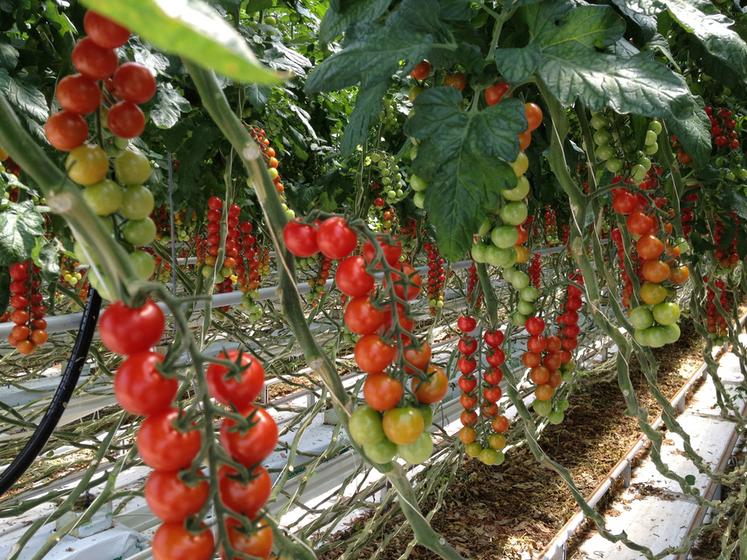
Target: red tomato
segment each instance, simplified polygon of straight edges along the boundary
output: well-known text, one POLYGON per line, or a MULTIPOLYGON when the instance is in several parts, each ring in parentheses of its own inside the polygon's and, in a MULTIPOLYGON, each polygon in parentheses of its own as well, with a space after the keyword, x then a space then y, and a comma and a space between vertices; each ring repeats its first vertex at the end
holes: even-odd
POLYGON ((566 310, 576 312, 582 308, 583 304, 581 297, 571 297, 566 301, 565 308, 566 310))
POLYGON ((652 235, 643 235, 638 241, 636 245, 636 250, 641 259, 646 260, 654 260, 659 258, 663 253, 665 249, 664 243, 656 237, 652 235))
POLYGON ((146 351, 130 355, 120 366, 116 373, 114 381, 114 391, 116 399, 122 408, 131 414, 145 416, 151 415, 169 408, 178 391, 178 380, 164 377, 157 369, 158 364, 163 361, 163 356, 158 353, 146 351))
POLYGON ((527 149, 531 143, 532 135, 531 131, 527 131, 520 133, 518 136, 520 150, 523 151, 527 149))
POLYGON ((11 321, 17 325, 24 325, 28 322, 30 318, 30 314, 26 311, 22 309, 17 309, 12 313, 10 317, 11 321))
POLYGON ((369 374, 364 383, 363 390, 364 398, 367 404, 375 410, 382 412, 396 407, 404 393, 404 388, 398 380, 394 379, 383 373, 369 374))
POLYGON ((270 497, 272 488, 272 483, 267 470, 260 465, 250 472, 251 478, 248 482, 244 483, 236 470, 228 466, 221 466, 219 473, 219 490, 221 499, 226 506, 237 512, 254 519, 270 497))
POLYGON ((529 317, 525 323, 525 327, 529 334, 534 336, 541 335, 544 331, 545 327, 545 323, 541 318, 537 317, 529 317))
MULTIPOLYGON (((263 559, 268 559, 272 553, 273 535, 271 527, 264 521, 260 521, 251 533, 244 532, 239 521, 233 518, 228 518, 225 523, 231 547, 236 551, 254 557, 263 559)), ((221 551, 221 557, 225 560, 229 560, 224 551, 221 551)))
POLYGON ((502 395, 502 391, 500 387, 496 386, 494 387, 487 387, 483 389, 483 395, 484 399, 490 403, 495 403, 499 401, 502 395))
POLYGON ((543 366, 539 366, 532 369, 530 373, 530 378, 533 383, 537 385, 542 385, 548 383, 550 376, 550 371, 547 367, 543 366))
POLYGON ((527 130, 531 132, 538 128, 542 122, 543 118, 543 114, 541 108, 537 104, 533 103, 525 103, 525 115, 527 120, 528 126, 527 130))
MULTIPOLYGON (((377 241, 382 251, 384 258, 389 265, 394 267, 398 266, 400 258, 402 254, 402 247, 400 241, 395 241, 394 244, 390 244, 386 241, 386 237, 382 235, 377 236, 377 241)), ((362 252, 364 258, 367 264, 370 264, 374 259, 376 255, 376 249, 370 241, 366 241, 363 245, 362 252)))
POLYGON ((545 355, 543 359, 543 364, 549 371, 553 372, 558 370, 562 364, 561 354, 560 356, 561 347, 557 351, 553 351, 545 355))
POLYGON ((148 68, 140 64, 133 62, 128 62, 119 66, 113 76, 113 80, 116 96, 127 101, 139 104, 145 103, 153 97, 156 91, 156 82, 154 76, 148 68))
POLYGON ((221 403, 232 406, 237 409, 242 409, 250 405, 259 395, 263 387, 265 374, 262 364, 258 359, 246 351, 231 350, 227 353, 221 352, 217 357, 234 363, 238 363, 241 370, 238 374, 233 373, 228 367, 213 363, 207 369, 206 376, 210 395, 221 403))
POLYGON ((431 64, 427 61, 423 60, 414 67, 410 73, 411 77, 417 80, 421 81, 426 79, 430 75, 432 68, 431 64))
POLYGON ((344 322, 347 328, 352 332, 356 334, 365 335, 374 333, 385 321, 387 317, 387 312, 376 308, 369 297, 359 297, 351 299, 345 310, 344 317, 344 322))
POLYGON ((465 355, 470 355, 474 353, 477 349, 477 340, 471 337, 464 337, 466 338, 461 338, 457 346, 459 352, 465 355))
POLYGON ((392 363, 396 354, 396 350, 394 346, 386 344, 380 336, 373 334, 362 336, 355 345, 354 354, 356 363, 361 370, 370 374, 380 373, 392 363))
POLYGON ((236 428, 236 422, 230 418, 225 418, 222 423, 220 431, 220 439, 223 446, 235 460, 248 467, 254 466, 258 464, 273 452, 278 440, 278 429, 276 423, 270 414, 263 408, 247 407, 239 412, 245 417, 252 415, 250 419, 251 427, 245 431, 240 431, 236 428))
POLYGON ((484 93, 485 101, 488 106, 493 106, 500 102, 505 95, 510 89, 510 85, 505 82, 499 82, 485 89, 484 93))
POLYGON ((187 531, 183 523, 165 523, 159 527, 154 536, 152 544, 152 552, 154 560, 210 560, 213 556, 213 552, 215 544, 212 532, 208 528, 204 528, 200 533, 194 534, 187 531))
POLYGON ((632 234, 640 236, 648 234, 655 226, 655 220, 651 217, 646 215, 639 211, 636 211, 629 215, 626 221, 627 228, 632 234))
POLYGON ((89 37, 84 37, 76 43, 71 56, 74 67, 82 74, 94 80, 99 80, 107 78, 114 73, 118 65, 117 55, 113 49, 109 48, 104 48, 98 45, 89 37))
POLYGON ((413 374, 419 371, 421 372, 425 372, 431 358, 432 352, 430 344, 427 342, 423 342, 418 348, 407 348, 404 352, 404 357, 406 364, 404 369, 406 373, 413 374))
POLYGON ((411 384, 411 388, 418 402, 425 404, 434 404, 440 402, 444 397, 448 390, 448 378, 443 369, 435 365, 431 365, 428 369, 427 380, 421 379, 418 377, 413 377, 411 384))
POLYGON ((116 48, 125 44, 129 40, 130 33, 127 29, 107 18, 95 12, 88 10, 85 15, 83 23, 86 34, 98 45, 105 48, 116 48))
POLYGON ((625 189, 615 189, 613 192, 613 197, 612 206, 614 211, 619 214, 627 215, 635 211, 637 207, 636 197, 627 190, 625 189))
POLYGON ((48 333, 44 330, 36 329, 31 332, 30 339, 37 347, 45 343, 48 339, 48 333))
POLYGON ((580 333, 580 327, 577 325, 569 325, 561 328, 561 336, 569 338, 573 338, 577 337, 580 333))
MULTIPOLYGON (((562 345, 562 349, 567 351, 571 351, 575 349, 577 346, 577 340, 574 338, 564 338, 561 343, 562 345)), ((561 362, 563 361, 561 356, 561 362)))
POLYGON ((422 279, 419 273, 408 263, 403 263, 399 268, 401 273, 393 272, 391 276, 395 294, 401 298, 409 301, 417 298, 422 284, 422 279))
POLYGON ((58 84, 56 91, 56 97, 64 111, 80 114, 88 114, 98 109, 101 102, 101 93, 96 82, 89 78, 80 74, 75 74, 64 77, 58 84))
POLYGON ((475 360, 467 358, 460 357, 457 362, 457 367, 463 375, 468 375, 475 371, 477 364, 475 360))
POLYGON ((547 345, 547 341, 541 334, 536 336, 532 336, 528 339, 527 344, 528 351, 533 353, 540 354, 546 349, 547 345))
POLYGON ((144 495, 150 509, 155 516, 166 522, 183 522, 186 518, 199 512, 209 497, 210 489, 209 483, 203 479, 193 485, 186 484, 180 477, 178 471, 165 471, 157 470, 150 473, 144 488, 144 495))
POLYGON ((344 218, 337 216, 333 216, 320 223, 317 232, 317 240, 320 251, 328 258, 338 260, 347 257, 357 247, 357 236, 354 230, 351 229, 344 218))
POLYGON ((560 340, 558 336, 551 336, 546 338, 548 352, 553 352, 557 351, 561 349, 561 345, 560 340))
POLYGON ((476 397, 471 396, 467 394, 462 394, 460 397, 460 403, 464 409, 469 410, 474 409, 477 405, 478 401, 476 397))
POLYGON ((312 256, 319 252, 319 248, 317 242, 317 236, 316 229, 312 226, 296 220, 288 222, 284 228, 283 235, 285 244, 289 252, 295 256, 304 258, 312 256))
POLYGON ((458 329, 465 333, 471 332, 475 329, 477 324, 475 319, 473 317, 465 316, 460 316, 457 322, 458 329))
POLYGON ((509 420, 504 416, 497 416, 492 423, 492 427, 495 432, 500 433, 504 433, 508 431, 509 427, 509 420))
POLYGON ((374 278, 366 270, 366 264, 363 256, 352 256, 346 258, 339 263, 335 278, 335 282, 342 293, 351 297, 360 297, 368 294, 374 289, 374 278))
POLYGON ((44 128, 45 134, 51 145, 57 149, 63 151, 69 151, 83 144, 88 136, 88 126, 86 122, 79 114, 66 111, 61 111, 50 116, 45 124, 44 128))
POLYGON ((500 367, 505 361, 505 356, 504 352, 500 349, 495 349, 490 353, 489 353, 486 359, 489 364, 494 367, 500 367))
POLYGON ((109 130, 115 135, 122 138, 134 138, 140 136, 145 128, 145 117, 141 109, 134 103, 127 101, 120 101, 112 106, 108 113, 107 121, 109 130))
POLYGON ((471 376, 464 376, 459 379, 458 384, 460 388, 464 393, 469 393, 475 389, 477 382, 475 378, 471 376))
POLYGON ((179 431, 173 424, 179 414, 176 409, 168 409, 149 416, 143 421, 136 435, 136 443, 140 456, 147 465, 158 470, 174 471, 189 467, 199 451, 201 442, 200 432, 194 429, 184 432, 179 431))
POLYGON ((529 352, 525 352, 522 357, 522 362, 526 367, 533 368, 539 366, 541 362, 541 356, 539 353, 529 352))
POLYGON ((448 75, 444 78, 444 85, 453 87, 459 91, 463 91, 467 84, 467 79, 464 73, 458 72, 460 73, 456 73, 448 75))
POLYGON ((478 417, 475 411, 465 410, 460 414, 460 420, 463 426, 473 426, 477 423, 478 417))
POLYGON ((126 355, 147 351, 159 341, 163 333, 165 322, 163 312, 150 298, 145 304, 138 308, 130 308, 120 301, 114 302, 105 309, 99 321, 99 333, 104 344, 109 350, 117 354, 126 355))
POLYGON ((492 368, 484 373, 483 379, 487 383, 491 385, 497 385, 501 382, 503 378, 503 374, 500 369, 496 368, 492 368))
POLYGON ((503 344, 505 338, 503 332, 499 331, 486 331, 483 336, 485 343, 492 348, 496 348, 503 344))

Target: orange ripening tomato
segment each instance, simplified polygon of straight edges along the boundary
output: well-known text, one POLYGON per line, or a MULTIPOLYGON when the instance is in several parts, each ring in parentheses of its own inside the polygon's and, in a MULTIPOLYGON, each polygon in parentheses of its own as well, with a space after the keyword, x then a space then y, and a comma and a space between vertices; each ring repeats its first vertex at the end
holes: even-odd
POLYGON ((458 436, 460 440, 463 444, 468 445, 472 443, 476 440, 476 433, 475 429, 469 426, 464 426, 459 432, 458 436))
POLYGON ((671 280, 676 284, 683 284, 688 281, 689 277, 689 269, 686 265, 682 265, 673 269, 671 273, 671 280))
POLYGON ((647 281, 657 284, 666 281, 671 276, 671 271, 668 265, 661 261, 653 260, 644 262, 641 271, 643 278, 647 281))
POLYGON ((551 400, 555 392, 554 388, 550 385, 539 385, 535 390, 535 395, 538 400, 543 401, 547 401, 551 400))
POLYGON ((418 402, 425 404, 432 404, 440 402, 444 397, 448 390, 448 377, 442 368, 432 364, 428 369, 428 376, 427 381, 418 377, 413 377, 411 384, 411 388, 418 402))
POLYGON ((518 135, 519 142, 521 151, 525 151, 531 143, 532 137, 532 131, 528 130, 523 132, 518 135))
POLYGON ((644 260, 654 260, 659 258, 664 251, 665 247, 663 242, 653 235, 644 235, 637 241, 636 249, 639 256, 644 260))
POLYGON ((533 131, 539 127, 542 122, 543 118, 543 114, 541 108, 537 104, 533 103, 525 103, 525 115, 527 120, 528 126, 528 131, 533 131))

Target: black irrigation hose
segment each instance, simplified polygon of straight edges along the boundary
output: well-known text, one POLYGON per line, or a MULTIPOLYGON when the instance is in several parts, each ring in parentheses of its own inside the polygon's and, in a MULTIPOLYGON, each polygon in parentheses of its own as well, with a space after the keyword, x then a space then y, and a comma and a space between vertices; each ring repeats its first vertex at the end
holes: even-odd
POLYGON ((95 290, 91 289, 89 297, 83 312, 76 340, 70 358, 63 374, 59 385, 43 417, 36 428, 33 434, 19 454, 13 461, 0 475, 0 496, 7 492, 26 471, 42 450, 56 427, 75 389, 83 366, 86 360, 97 323, 101 304, 101 298, 95 290))

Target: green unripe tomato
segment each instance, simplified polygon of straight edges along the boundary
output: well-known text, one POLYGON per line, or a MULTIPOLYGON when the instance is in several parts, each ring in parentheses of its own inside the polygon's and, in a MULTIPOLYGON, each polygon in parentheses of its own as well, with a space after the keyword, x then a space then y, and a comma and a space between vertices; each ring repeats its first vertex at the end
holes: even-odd
POLYGON ((118 210, 122 202, 123 198, 122 190, 118 184, 111 180, 105 179, 84 189, 82 194, 84 199, 95 214, 102 216, 107 216, 112 214, 118 210))
POLYGON ((483 243, 478 242, 474 244, 471 250, 471 255, 474 261, 479 264, 483 264, 487 262, 487 253, 489 246, 483 243))
POLYGON ((465 451, 468 456, 473 458, 477 458, 483 450, 482 446, 476 442, 471 443, 465 446, 465 451))
POLYGON ((649 129, 646 133, 644 144, 645 146, 649 146, 652 145, 657 142, 658 136, 654 131, 649 129))
POLYGON ((644 306, 639 306, 632 310, 629 315, 629 320, 632 326, 637 330, 643 330, 652 326, 654 319, 652 314, 648 307, 644 306))
POLYGON ((622 170, 623 164, 622 160, 615 158, 607 160, 605 166, 607 170, 611 173, 617 174, 622 170))
POLYGON ((530 280, 528 275, 522 271, 517 270, 512 276, 511 281, 512 286, 515 290, 519 291, 529 286, 530 280))
POLYGON ((506 200, 513 201, 522 201, 527 197, 530 191, 530 184, 526 176, 522 176, 517 179, 517 185, 513 189, 501 190, 502 195, 506 200))
MULTIPOLYGON (((430 406, 424 406, 416 408, 423 417, 424 425, 426 430, 432 425, 433 417, 433 412, 430 406)), ((444 305, 442 301, 438 302, 444 305)))
POLYGON ((670 344, 676 342, 680 338, 681 332, 679 325, 675 323, 676 324, 667 325, 659 328, 664 329, 664 334, 667 338, 667 343, 670 344))
POLYGON ((638 159, 638 164, 642 166, 645 170, 647 172, 651 169, 652 165, 652 164, 651 160, 647 157, 643 156, 638 159))
POLYGON ((530 316, 534 313, 535 309, 533 303, 521 300, 517 303, 517 311, 523 315, 530 316))
POLYGON ((560 401, 557 404, 558 409, 562 412, 565 412, 569 407, 570 405, 569 400, 565 399, 560 401))
POLYGON ((613 148, 608 145, 604 145, 597 148, 595 152, 598 160, 602 161, 606 161, 613 157, 615 153, 613 148))
POLYGON ((547 416, 549 423, 554 425, 558 425, 562 423, 564 419, 564 413, 559 410, 555 410, 548 414, 547 416))
POLYGON ((423 192, 416 192, 413 196, 413 202, 416 207, 420 209, 424 209, 425 197, 425 193, 423 192))
POLYGON ((89 274, 88 278, 91 286, 97 291, 103 300, 107 301, 111 301, 114 299, 113 292, 110 287, 110 281, 102 271, 97 274, 89 274))
POLYGON ((122 201, 119 208, 119 213, 124 217, 130 220, 142 220, 149 216, 152 212, 154 207, 154 199, 153 195, 149 189, 142 185, 134 185, 126 188, 123 194, 122 201))
POLYGON ((114 146, 119 150, 125 150, 129 145, 129 140, 125 138, 118 137, 114 137, 114 146))
POLYGON ((592 116, 590 123, 592 127, 596 130, 600 130, 608 126, 608 122, 605 117, 598 113, 597 113, 592 116))
POLYGON ((517 311, 513 315, 512 313, 511 320, 513 325, 519 327, 523 327, 525 324, 528 317, 527 316, 522 314, 517 311))
POLYGON ((529 162, 527 155, 523 152, 519 152, 516 160, 510 164, 517 178, 524 175, 528 170, 529 162))
POLYGON ((539 290, 533 286, 528 286, 520 290, 519 296, 521 300, 531 303, 535 301, 539 298, 540 294, 539 290))
POLYGON ((598 146, 603 146, 608 145, 610 138, 610 134, 605 130, 601 129, 596 131, 593 135, 593 139, 594 143, 598 146))
POLYGON ((123 185, 140 185, 146 182, 149 178, 152 172, 151 164, 143 154, 132 150, 125 150, 116 157, 114 161, 114 166, 116 177, 119 183, 123 185))
POLYGON ((273 16, 269 15, 264 17, 263 23, 267 25, 273 25, 273 26, 277 24, 277 19, 273 16))
POLYGON ((658 143, 654 143, 654 144, 647 146, 644 148, 644 152, 648 155, 654 155, 658 152, 659 148, 658 143))
POLYGON ((478 231, 478 235, 481 237, 487 236, 489 232, 490 233, 492 226, 492 222, 488 219, 486 218, 482 223, 478 231))
POLYGON ((478 460, 484 464, 492 466, 495 465, 499 465, 503 463, 505 459, 504 454, 500 451, 492 449, 487 448, 482 450, 479 455, 478 460))
POLYGON ((423 179, 418 176, 414 174, 410 176, 410 185, 414 191, 419 192, 424 191, 428 188, 428 183, 423 179))
POLYGON ((661 325, 667 326, 676 324, 680 317, 681 312, 680 307, 677 303, 671 302, 663 302, 653 306, 652 312, 654 320, 661 325))
POLYGON ((352 439, 358 444, 362 446, 377 443, 386 439, 382 426, 382 421, 381 414, 377 411, 367 406, 363 405, 355 409, 350 418, 349 425, 349 429, 352 439))
POLYGON ((433 451, 433 443, 431 435, 425 432, 423 432, 414 443, 405 445, 399 445, 398 448, 397 453, 407 464, 414 465, 424 463, 431 455, 433 451))
POLYGON ((552 411, 552 401, 542 401, 537 399, 533 402, 532 406, 534 410, 539 416, 543 417, 547 417, 552 411))
POLYGON ((394 458, 397 452, 397 445, 391 442, 387 439, 377 442, 363 445, 363 449, 366 456, 373 462, 377 464, 385 464, 391 462, 394 458))
POLYGON ((662 124, 657 120, 652 120, 649 124, 649 131, 654 132, 654 134, 658 136, 658 135, 662 133, 663 129, 662 124))
POLYGON ((488 246, 485 257, 488 264, 501 268, 511 267, 516 261, 516 253, 515 248, 503 249, 493 246, 488 246))
POLYGON ((513 226, 502 225, 494 228, 491 233, 491 240, 494 245, 502 249, 507 249, 515 246, 519 236, 517 228, 513 226))
POLYGON ((142 220, 130 220, 123 227, 122 231, 124 239, 133 246, 142 246, 150 244, 155 238, 156 234, 156 225, 149 216, 142 220))
POLYGON ((641 164, 637 164, 631 168, 631 174, 634 180, 638 183, 644 180, 647 172, 645 168, 641 164))
POLYGON ((528 209, 526 204, 522 202, 510 202, 501 208, 499 215, 502 221, 507 224, 517 226, 525 222, 528 215, 528 209))
POLYGON ((135 251, 129 254, 130 261, 138 277, 143 280, 149 279, 155 271, 155 260, 153 256, 144 251, 135 251))

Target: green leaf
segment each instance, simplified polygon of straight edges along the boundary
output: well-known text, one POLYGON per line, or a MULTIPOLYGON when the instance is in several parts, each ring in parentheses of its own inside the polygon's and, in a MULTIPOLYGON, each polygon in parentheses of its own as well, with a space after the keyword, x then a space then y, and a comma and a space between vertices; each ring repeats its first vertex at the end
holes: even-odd
POLYGON ((265 62, 272 68, 280 70, 286 70, 291 72, 298 76, 305 76, 307 68, 313 66, 308 58, 279 42, 275 42, 272 46, 263 53, 262 57, 265 62))
POLYGON ((120 23, 163 51, 176 54, 237 81, 270 84, 278 83, 282 79, 279 75, 263 67, 237 31, 216 11, 202 0, 126 0, 81 0, 86 6, 120 23))
POLYGON ((7 311, 10 295, 10 277, 8 269, 6 266, 0 266, 0 315, 3 315, 7 311))
POLYGON ((11 77, 5 68, 0 68, 0 91, 5 94, 11 104, 27 115, 40 122, 45 122, 49 114, 46 100, 42 92, 35 87, 18 78, 11 77))
POLYGON ((341 3, 338 10, 332 6, 328 9, 321 23, 319 34, 322 42, 327 43, 331 41, 353 24, 375 20, 384 14, 390 5, 391 0, 350 0, 341 3))
POLYGON ((701 103, 701 106, 696 108, 690 115, 685 117, 681 116, 664 119, 670 132, 675 134, 685 150, 695 161, 699 162, 708 161, 711 151, 711 142, 710 123, 701 103))
POLYGON ((171 83, 166 82, 164 83, 159 83, 155 103, 149 113, 151 121, 159 128, 166 129, 173 127, 178 121, 182 113, 185 113, 191 110, 191 106, 188 100, 183 97, 173 86, 171 83))
POLYGON ((364 143, 368 136, 371 126, 377 119, 383 107, 383 100, 389 85, 388 80, 361 87, 356 98, 356 103, 344 132, 344 136, 341 145, 341 150, 343 157, 352 154, 356 147, 364 143))
POLYGON ((567 45, 581 45, 587 47, 603 48, 616 42, 623 34, 625 30, 625 23, 613 10, 606 6, 583 6, 574 8, 561 26, 551 25, 546 25, 539 29, 535 41, 545 49, 567 45))
POLYGON ((416 173, 429 181, 425 204, 429 219, 435 228, 439 247, 448 259, 457 260, 470 248, 473 235, 485 217, 497 206, 501 190, 515 185, 516 177, 507 162, 513 161, 519 153, 518 136, 527 126, 522 102, 516 99, 510 99, 479 112, 464 112, 461 108, 462 97, 454 88, 438 87, 423 92, 416 100, 413 114, 406 126, 406 133, 420 140, 417 157, 414 163, 416 173))
POLYGON ((17 204, 12 202, 0 211, 0 264, 7 265, 28 259, 31 255, 36 243, 36 238, 43 235, 43 219, 41 215, 36 209, 32 201, 28 200, 17 204))
POLYGON ((0 66, 9 70, 11 70, 16 67, 19 57, 19 52, 11 45, 7 43, 0 43, 0 66))

